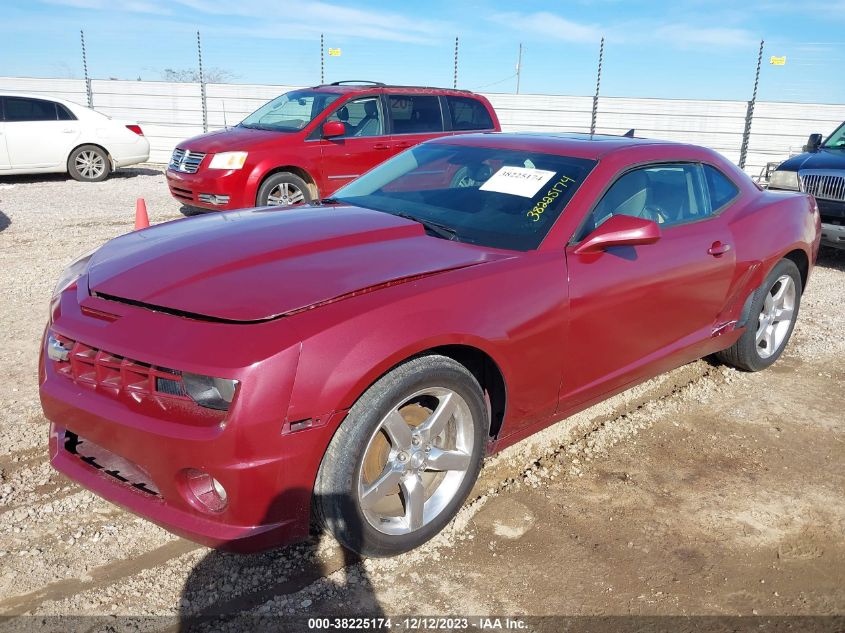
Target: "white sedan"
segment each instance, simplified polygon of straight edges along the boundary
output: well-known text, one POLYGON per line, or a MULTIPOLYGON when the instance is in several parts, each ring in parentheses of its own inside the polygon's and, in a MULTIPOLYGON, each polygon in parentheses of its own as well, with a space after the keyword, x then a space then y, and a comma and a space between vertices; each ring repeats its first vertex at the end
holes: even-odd
POLYGON ((0 175, 68 172, 75 180, 92 182, 101 181, 117 168, 147 161, 149 156, 149 143, 138 123, 114 119, 79 104, 59 99, 18 93, 0 92, 0 175))

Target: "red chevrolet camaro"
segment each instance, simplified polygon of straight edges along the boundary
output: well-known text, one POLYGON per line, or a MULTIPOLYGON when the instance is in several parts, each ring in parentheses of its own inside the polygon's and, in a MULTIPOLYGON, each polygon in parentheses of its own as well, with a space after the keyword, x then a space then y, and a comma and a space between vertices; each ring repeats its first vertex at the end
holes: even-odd
POLYGON ((415 547, 435 535, 454 516, 474 485, 484 456, 654 375, 710 354, 750 372, 768 367, 780 356, 790 337, 820 242, 819 214, 811 196, 763 192, 736 167, 712 151, 689 145, 614 137, 478 134, 430 141, 400 154, 319 203, 293 209, 252 209, 176 221, 119 237, 69 266, 55 290, 41 355, 40 384, 43 409, 51 422, 50 451, 54 467, 104 497, 190 539, 245 551, 305 538, 312 514, 347 547, 366 555, 390 555, 415 547))

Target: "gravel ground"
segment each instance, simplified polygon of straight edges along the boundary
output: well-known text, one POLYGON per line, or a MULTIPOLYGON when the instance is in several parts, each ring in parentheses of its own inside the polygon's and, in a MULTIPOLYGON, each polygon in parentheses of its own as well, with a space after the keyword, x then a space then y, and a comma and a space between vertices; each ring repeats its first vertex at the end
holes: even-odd
MULTIPOLYGON (((356 560, 325 536, 284 549, 247 557, 216 552, 176 537, 97 498, 49 469, 46 459, 46 425, 37 397, 37 350, 52 286, 63 267, 76 256, 133 227, 135 198, 145 197, 153 223, 181 217, 179 205, 169 197, 161 170, 153 166, 124 170, 101 184, 83 184, 60 177, 0 178, 0 291, 3 297, 0 342, 0 433, 4 440, 0 465, 0 614, 92 614, 157 615, 175 618, 239 611, 256 614, 465 614, 814 615, 845 613, 845 458, 841 393, 845 380, 845 310, 845 254, 824 251, 805 296, 799 321, 787 354, 767 373, 746 374, 702 361, 677 369, 560 423, 488 460, 471 500, 439 538, 414 552, 389 560, 356 560)), ((147 621, 148 629, 171 628, 176 619, 147 621)))

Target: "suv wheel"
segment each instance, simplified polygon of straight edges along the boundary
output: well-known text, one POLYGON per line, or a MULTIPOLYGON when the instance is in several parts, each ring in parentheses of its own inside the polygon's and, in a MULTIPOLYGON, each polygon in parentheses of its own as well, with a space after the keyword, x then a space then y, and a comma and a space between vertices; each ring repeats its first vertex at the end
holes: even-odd
POLYGON ((259 189, 256 201, 257 206, 285 206, 309 203, 312 199, 311 187, 303 179, 296 175, 288 172, 280 172, 267 177, 259 189))

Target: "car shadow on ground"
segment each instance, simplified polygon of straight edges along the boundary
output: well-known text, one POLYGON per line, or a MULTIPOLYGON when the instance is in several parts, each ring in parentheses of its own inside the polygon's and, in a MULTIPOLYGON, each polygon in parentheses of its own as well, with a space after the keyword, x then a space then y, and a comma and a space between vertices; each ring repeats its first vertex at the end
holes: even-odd
MULTIPOLYGON (((67 182, 74 181, 68 173, 45 173, 42 174, 3 175, 0 179, 0 188, 3 185, 20 185, 34 183, 67 182)), ((140 176, 151 176, 163 174, 165 168, 145 167, 128 167, 126 168, 121 168, 113 172, 106 178, 105 182, 111 179, 121 179, 132 178, 140 176)))
MULTIPOLYGON (((225 551, 227 546, 210 552, 193 568, 184 585, 179 606, 179 631, 192 633, 224 630, 248 630, 252 633, 274 632, 278 633, 307 631, 308 617, 349 617, 384 618, 384 613, 380 606, 359 556, 350 550, 336 547, 319 552, 322 530, 312 523, 311 533, 305 542, 253 554, 242 554, 225 551), (319 580, 330 577, 320 595, 333 591, 332 606, 327 609, 311 604, 318 596, 294 595, 319 580), (336 596, 339 590, 343 595, 343 601, 336 596)), ((282 510, 292 504, 302 505, 302 491, 290 491, 277 497, 270 505, 265 516, 265 522, 278 521, 282 510)), ((374 626, 363 630, 377 631, 382 629, 374 626)))
POLYGON ((818 266, 845 272, 845 249, 840 249, 822 246, 819 253, 816 264, 818 266))
POLYGON ((4 213, 0 210, 0 232, 4 231, 7 228, 11 225, 11 219, 4 213))

